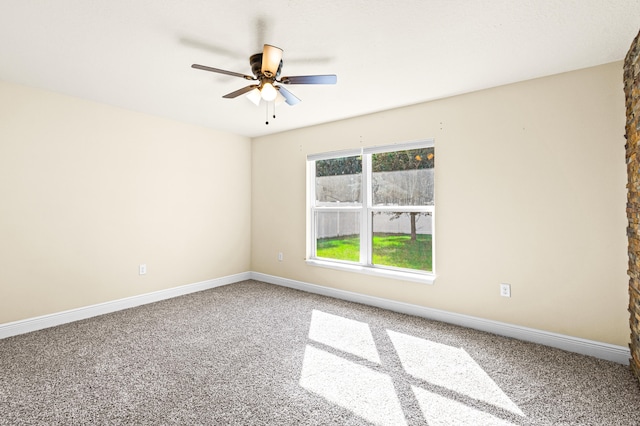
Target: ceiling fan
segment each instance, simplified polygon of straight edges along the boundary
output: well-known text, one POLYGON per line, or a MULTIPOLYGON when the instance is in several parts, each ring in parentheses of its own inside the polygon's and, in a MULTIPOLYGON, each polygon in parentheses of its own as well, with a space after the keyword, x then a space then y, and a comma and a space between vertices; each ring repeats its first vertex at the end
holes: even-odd
POLYGON ((283 64, 282 58, 283 50, 265 43, 262 53, 257 53, 251 56, 249 60, 254 76, 253 76, 192 63, 192 68, 238 77, 257 82, 257 84, 253 84, 224 95, 223 98, 234 98, 247 93, 247 98, 257 105, 263 100, 269 102, 281 100, 292 106, 302 101, 281 85, 298 84, 337 84, 337 75, 325 75, 289 76, 279 77, 283 64))

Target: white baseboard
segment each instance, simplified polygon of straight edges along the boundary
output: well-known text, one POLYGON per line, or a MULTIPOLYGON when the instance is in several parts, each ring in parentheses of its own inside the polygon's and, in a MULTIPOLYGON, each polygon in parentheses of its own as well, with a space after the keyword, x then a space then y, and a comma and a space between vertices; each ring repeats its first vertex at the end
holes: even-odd
POLYGON ((628 365, 631 351, 625 347, 499 322, 376 297, 255 272, 245 272, 237 274, 112 301, 9 323, 0 324, 0 339, 76 321, 196 292, 251 279, 335 298, 378 307, 401 313, 422 317, 532 342, 628 365))
POLYGON ((397 312, 426 318, 523 340, 603 359, 627 365, 629 364, 630 350, 626 347, 609 344, 545 331, 440 310, 361 294, 317 285, 260 273, 252 272, 251 279, 340 299, 378 307, 397 312))
POLYGON ((121 310, 180 296, 246 280, 251 278, 251 272, 242 273, 209 280, 153 292, 79 308, 8 323, 0 324, 0 339, 76 321, 121 310))

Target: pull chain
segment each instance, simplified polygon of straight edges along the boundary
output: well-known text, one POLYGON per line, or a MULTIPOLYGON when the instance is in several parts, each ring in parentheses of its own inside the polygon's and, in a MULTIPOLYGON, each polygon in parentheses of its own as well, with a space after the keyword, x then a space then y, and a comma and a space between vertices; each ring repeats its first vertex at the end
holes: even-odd
MULTIPOLYGON (((269 110, 269 102, 265 102, 266 112, 266 119, 265 124, 268 125, 269 123, 269 113, 268 108, 269 110)), ((275 111, 275 101, 273 104, 273 114, 272 116, 274 120, 276 118, 275 111)))

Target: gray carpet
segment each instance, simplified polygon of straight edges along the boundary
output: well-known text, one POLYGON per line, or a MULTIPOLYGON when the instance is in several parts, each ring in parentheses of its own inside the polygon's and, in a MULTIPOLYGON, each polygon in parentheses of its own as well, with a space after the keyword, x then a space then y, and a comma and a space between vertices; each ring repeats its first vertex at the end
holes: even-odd
POLYGON ((253 281, 247 281, 70 324, 0 340, 0 425, 60 424, 287 425, 591 425, 640 425, 640 389, 627 366, 508 338, 253 281))

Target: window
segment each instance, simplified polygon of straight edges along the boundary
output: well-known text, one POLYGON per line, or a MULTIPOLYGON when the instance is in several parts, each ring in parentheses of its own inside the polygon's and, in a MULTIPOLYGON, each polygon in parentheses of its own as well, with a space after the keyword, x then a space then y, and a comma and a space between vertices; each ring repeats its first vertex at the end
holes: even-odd
POLYGON ((424 141, 350 151, 313 155, 308 157, 308 190, 309 200, 308 259, 312 264, 393 276, 427 282, 433 282, 434 272, 434 165, 435 157, 433 140, 424 141))

